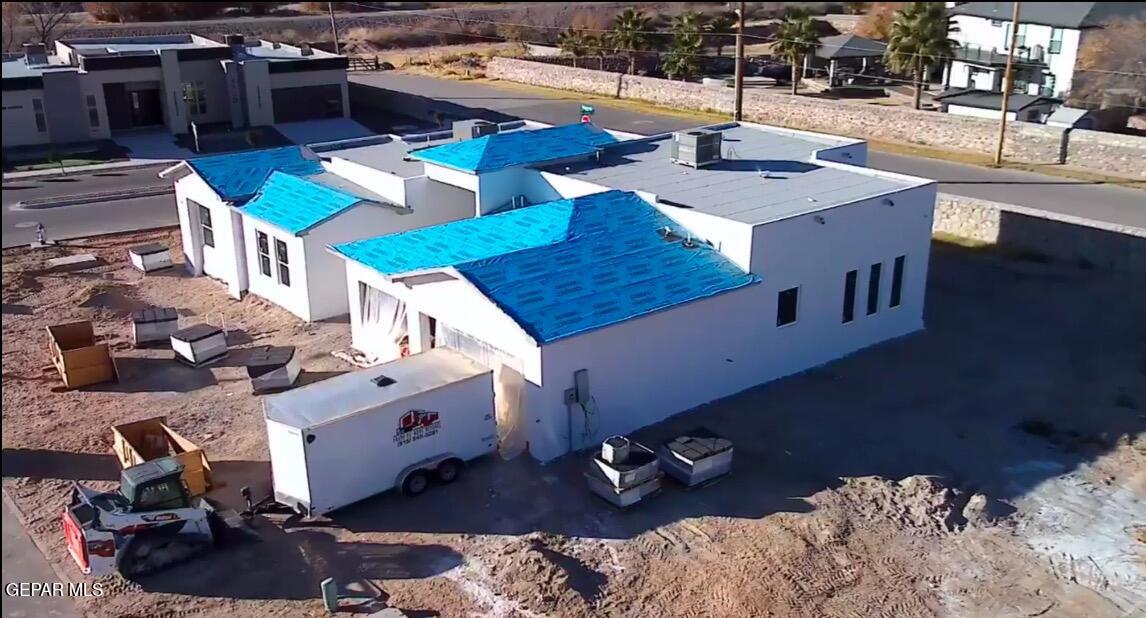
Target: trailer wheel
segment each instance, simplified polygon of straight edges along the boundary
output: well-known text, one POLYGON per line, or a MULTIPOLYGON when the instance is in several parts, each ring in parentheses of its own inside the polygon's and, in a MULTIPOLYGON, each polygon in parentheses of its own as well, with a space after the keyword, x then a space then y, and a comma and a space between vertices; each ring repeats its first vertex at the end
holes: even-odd
POLYGON ((402 489, 405 494, 413 496, 423 493, 427 488, 429 484, 429 478, 425 471, 421 470, 415 470, 409 474, 403 482, 402 489))
POLYGON ((457 479, 462 470, 462 462, 457 459, 447 459, 439 464, 435 471, 436 476, 439 481, 444 484, 450 483, 457 479))

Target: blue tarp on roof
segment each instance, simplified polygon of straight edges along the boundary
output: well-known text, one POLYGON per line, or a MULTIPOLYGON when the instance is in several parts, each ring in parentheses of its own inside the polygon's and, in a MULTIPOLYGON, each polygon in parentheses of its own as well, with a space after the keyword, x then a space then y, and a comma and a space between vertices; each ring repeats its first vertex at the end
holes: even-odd
POLYGON ((362 198, 294 175, 275 170, 271 172, 258 194, 243 207, 243 213, 271 224, 283 230, 296 235, 338 214, 363 200, 362 198))
POLYGON ((535 130, 500 133, 415 151, 410 154, 416 159, 468 172, 482 172, 590 155, 606 145, 618 142, 616 138, 588 122, 535 130))
POLYGON ((280 171, 298 176, 305 176, 321 173, 323 169, 319 160, 308 156, 300 145, 209 156, 186 161, 223 199, 237 201, 255 194, 273 171, 280 171))
POLYGON ((699 241, 690 249, 681 242, 688 232, 631 192, 611 191, 582 197, 549 202, 502 213, 335 246, 335 251, 389 276, 420 270, 453 266, 540 343, 546 343, 759 282, 756 276, 745 272, 713 248, 699 241), (666 227, 674 232, 666 237, 666 227))

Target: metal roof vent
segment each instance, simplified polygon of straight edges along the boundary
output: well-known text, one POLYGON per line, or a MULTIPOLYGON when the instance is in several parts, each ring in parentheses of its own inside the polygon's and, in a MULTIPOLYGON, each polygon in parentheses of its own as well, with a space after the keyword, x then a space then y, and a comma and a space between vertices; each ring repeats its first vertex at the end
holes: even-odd
POLYGON ((670 158, 672 162, 696 168, 702 167, 719 162, 721 158, 722 133, 705 131, 673 132, 670 150, 670 158))

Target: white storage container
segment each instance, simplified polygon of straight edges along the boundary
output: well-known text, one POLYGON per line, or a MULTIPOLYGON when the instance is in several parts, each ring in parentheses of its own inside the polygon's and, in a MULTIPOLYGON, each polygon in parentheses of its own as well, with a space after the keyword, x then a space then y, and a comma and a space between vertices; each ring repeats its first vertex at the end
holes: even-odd
POLYGON ((593 465, 615 488, 628 488, 642 483, 658 475, 658 464, 656 454, 650 449, 636 442, 629 442, 627 455, 623 461, 617 462, 610 462, 605 460, 600 453, 594 454, 592 459, 593 465))
POLYGON ((615 506, 622 508, 630 507, 659 492, 661 486, 660 479, 662 475, 657 473, 637 484, 624 488, 615 487, 609 479, 598 468, 594 467, 585 473, 589 487, 592 492, 615 506))
POLYGON ((144 272, 150 272, 170 267, 173 265, 169 247, 158 243, 152 243, 129 248, 129 258, 133 267, 144 272))
POLYGON ((496 450, 497 432, 494 414, 492 371, 455 351, 439 348, 264 398, 264 412, 271 458, 275 500, 307 515, 322 514, 399 486, 416 472, 431 471, 443 462, 465 462, 496 450))
POLYGON ((131 316, 132 324, 132 337, 133 345, 138 346, 145 344, 168 341, 171 335, 178 330, 178 316, 174 308, 153 308, 132 312, 131 316))
POLYGON ((297 379, 301 369, 295 346, 262 346, 250 350, 245 365, 250 380, 253 393, 260 394, 292 387, 297 379))
POLYGON ((171 344, 176 360, 198 367, 216 361, 227 354, 227 347, 224 330, 207 324, 197 324, 172 333, 170 337, 171 344))

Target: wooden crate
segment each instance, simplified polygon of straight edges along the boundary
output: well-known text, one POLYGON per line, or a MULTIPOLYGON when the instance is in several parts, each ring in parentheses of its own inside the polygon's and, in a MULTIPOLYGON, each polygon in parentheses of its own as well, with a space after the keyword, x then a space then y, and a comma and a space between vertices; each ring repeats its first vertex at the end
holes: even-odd
POLYGON ((89 320, 47 327, 50 356, 66 387, 72 389, 103 382, 117 380, 117 375, 113 358, 106 343, 96 344, 93 326, 89 320))
POLYGON ((113 426, 113 450, 124 468, 162 457, 174 457, 183 467, 182 477, 193 496, 203 495, 212 488, 213 484, 211 467, 206 454, 195 444, 182 436, 166 425, 166 417, 160 416, 144 420, 113 426))

